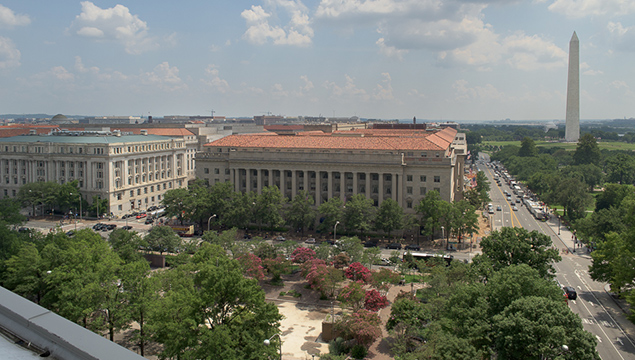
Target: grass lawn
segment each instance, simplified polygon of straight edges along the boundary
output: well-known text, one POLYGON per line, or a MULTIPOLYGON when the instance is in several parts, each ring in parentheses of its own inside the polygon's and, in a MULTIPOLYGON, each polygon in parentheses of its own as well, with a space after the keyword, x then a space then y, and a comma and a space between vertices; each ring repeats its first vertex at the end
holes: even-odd
MULTIPOLYGON (((635 151, 635 144, 626 143, 622 142, 606 141, 598 141, 598 146, 600 150, 626 150, 635 151)), ((535 141, 536 147, 549 148, 555 147, 562 148, 566 150, 574 151, 578 145, 574 143, 555 142, 539 141, 535 141)), ((482 145, 501 146, 514 145, 520 147, 522 143, 519 141, 484 141, 482 145)))

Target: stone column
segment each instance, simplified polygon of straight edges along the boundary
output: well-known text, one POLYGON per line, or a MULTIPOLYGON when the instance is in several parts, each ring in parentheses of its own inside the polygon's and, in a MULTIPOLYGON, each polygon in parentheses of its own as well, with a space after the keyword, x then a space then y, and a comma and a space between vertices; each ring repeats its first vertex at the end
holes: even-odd
MULTIPOLYGON (((403 202, 405 195, 405 185, 404 180, 405 178, 402 173, 399 178, 398 189, 398 194, 397 201, 399 205, 403 208, 404 205, 403 202)), ((413 196, 414 194, 414 188, 413 190, 413 196)))
POLYGON ((246 168, 245 170, 246 184, 245 193, 247 193, 250 191, 251 185, 250 180, 251 182, 251 175, 250 170, 252 169, 246 168))
POLYGON ((238 192, 239 190, 238 184, 239 186, 237 175, 237 171, 234 167, 234 169, 231 169, 231 177, 234 187, 234 192, 238 192))
POLYGON ((268 171, 269 179, 268 184, 269 186, 273 186, 274 185, 273 181, 274 183, 273 170, 271 169, 266 170, 268 171))
POLYGON ((319 170, 315 172, 316 174, 316 189, 315 206, 319 206, 321 202, 321 173, 319 170))
POLYGON ((292 182, 292 195, 291 199, 295 198, 295 197, 297 193, 297 189, 296 170, 292 170, 292 178, 291 176, 292 182))
POLYGON ((383 200, 384 194, 384 178, 383 173, 378 173, 379 182, 378 197, 378 206, 380 206, 383 200))
POLYGON ((371 199, 371 174, 370 172, 366 172, 365 174, 366 178, 365 182, 366 190, 365 194, 367 198, 371 199))
POLYGON ((345 185, 345 181, 346 173, 344 172, 340 172, 340 200, 343 202, 347 201, 346 200, 345 185))
POLYGON ((262 180, 263 174, 263 170, 261 169, 257 169, 255 170, 257 175, 256 174, 257 188, 257 193, 260 194, 262 193, 262 188, 263 178, 262 180))
POLYGON ((393 200, 397 200, 397 180, 398 182, 397 175, 395 174, 391 174, 391 197, 393 200))
POLYGON ((328 171, 328 183, 327 181, 328 187, 328 199, 331 199, 333 196, 333 179, 333 171, 328 171))
POLYGON ((353 172, 353 195, 359 194, 358 193, 359 189, 358 188, 358 174, 357 172, 353 172))
POLYGON ((308 188, 309 180, 308 181, 309 173, 308 171, 302 171, 303 175, 303 188, 306 193, 309 194, 310 192, 308 188))

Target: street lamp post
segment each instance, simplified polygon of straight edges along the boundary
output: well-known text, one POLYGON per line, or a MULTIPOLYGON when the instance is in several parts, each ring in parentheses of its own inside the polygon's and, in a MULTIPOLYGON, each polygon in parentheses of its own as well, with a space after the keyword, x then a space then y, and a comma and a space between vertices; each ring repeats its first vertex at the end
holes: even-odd
MULTIPOLYGON (((444 230, 444 226, 441 226, 442 233, 442 237, 445 241, 444 230)), ((446 245, 446 251, 447 249, 447 243, 446 245)))
MULTIPOLYGON (((82 200, 81 193, 76 194, 78 195, 79 199, 79 205, 80 221, 82 218, 82 200)), ((73 194, 74 193, 70 193, 71 197, 73 194)))
POLYGON ((562 234, 561 233, 560 230, 561 232, 561 218, 558 214, 559 225, 558 230, 558 235, 562 234))
POLYGON ((336 240, 336 229, 338 224, 340 224, 339 220, 338 222, 337 220, 334 226, 334 243, 336 240))
POLYGON ((215 214, 211 215, 208 219, 208 231, 210 231, 210 223, 211 219, 216 217, 218 215, 215 214))
POLYGON ((279 338, 279 351, 280 355, 279 359, 282 360, 282 340, 280 336, 281 335, 277 333, 273 335, 268 339, 265 339, 263 343, 265 344, 263 345, 269 346, 271 342, 271 338, 272 339, 276 336, 280 337, 279 338))

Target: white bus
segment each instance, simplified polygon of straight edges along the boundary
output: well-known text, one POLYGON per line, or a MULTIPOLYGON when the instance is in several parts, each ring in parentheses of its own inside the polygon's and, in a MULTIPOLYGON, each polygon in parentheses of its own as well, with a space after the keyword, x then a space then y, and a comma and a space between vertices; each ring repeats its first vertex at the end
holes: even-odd
POLYGON ((454 258, 453 255, 441 254, 428 253, 410 252, 404 252, 402 257, 403 261, 406 261, 408 254, 413 257, 411 258, 416 261, 419 260, 428 261, 432 259, 440 259, 444 260, 447 266, 449 266, 454 258))

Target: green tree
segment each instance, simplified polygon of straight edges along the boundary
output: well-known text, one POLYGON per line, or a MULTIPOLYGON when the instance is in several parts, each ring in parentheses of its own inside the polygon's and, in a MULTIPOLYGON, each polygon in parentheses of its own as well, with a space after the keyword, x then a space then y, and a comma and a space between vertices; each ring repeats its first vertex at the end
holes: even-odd
POLYGON ((164 212, 167 217, 178 217, 182 225, 184 220, 186 212, 190 209, 187 203, 188 196, 189 194, 187 189, 183 188, 169 190, 165 193, 161 202, 162 205, 165 206, 164 212))
POLYGON ((459 244, 462 240, 463 234, 468 234, 470 235, 478 231, 479 224, 478 223, 478 215, 475 210, 473 206, 469 204, 469 202, 465 200, 461 200, 450 204, 456 209, 453 213, 458 216, 455 216, 452 228, 457 237, 459 244))
POLYGON ((349 257, 351 262, 363 262, 363 252, 364 248, 361 241, 358 237, 341 237, 338 242, 337 249, 341 251, 346 253, 349 257))
POLYGON ((126 309, 131 320, 137 323, 138 327, 133 329, 132 334, 132 339, 139 347, 140 355, 144 356, 146 344, 150 339, 151 334, 147 330, 148 317, 159 297, 158 286, 158 281, 151 274, 148 262, 143 259, 125 264, 121 272, 121 280, 122 286, 126 294, 127 305, 126 309))
POLYGON ((608 282, 611 286, 612 291, 619 293, 626 288, 630 290, 631 285, 635 279, 635 260, 634 241, 632 232, 627 234, 610 233, 606 235, 606 240, 598 244, 598 248, 590 254, 593 260, 589 270, 591 277, 597 281, 608 282))
POLYGON ((564 207, 564 213, 566 218, 572 221, 582 218, 586 216, 586 208, 592 204, 592 197, 587 191, 588 187, 581 180, 574 178, 564 178, 557 186, 550 198, 564 207))
POLYGON ((276 348, 263 346, 262 341, 279 332, 279 324, 281 317, 275 304, 265 301, 264 293, 256 280, 244 277, 239 263, 226 257, 219 246, 204 244, 195 255, 191 263, 165 272, 162 289, 163 295, 156 304, 151 317, 152 328, 155 339, 163 345, 161 357, 221 359, 260 359, 264 356, 275 356, 276 348))
POLYGON ((261 230, 263 222, 271 228, 277 227, 283 224, 284 220, 282 216, 282 208, 287 198, 285 198, 276 186, 268 186, 262 189, 262 193, 255 197, 254 206, 254 220, 257 224, 260 230, 261 230))
POLYGON ((117 253, 122 260, 127 263, 139 260, 142 257, 138 250, 146 244, 144 242, 138 233, 122 229, 115 229, 109 234, 108 241, 113 250, 117 253))
POLYGON ((575 164, 599 164, 601 155, 596 139, 590 133, 586 133, 580 137, 575 151, 573 155, 573 159, 575 164))
POLYGON ((478 198, 479 202, 478 207, 481 207, 490 202, 489 192, 491 190, 489 181, 488 181, 487 177, 483 171, 479 171, 476 175, 476 187, 474 188, 478 194, 478 198))
POLYGON ((249 223, 253 217, 253 193, 232 192, 229 202, 227 213, 221 215, 223 219, 223 224, 230 227, 245 228, 249 223))
POLYGON ((319 226, 320 231, 324 233, 330 233, 334 228, 335 224, 343 219, 343 208, 344 204, 339 197, 334 197, 319 205, 318 210, 322 217, 321 222, 319 226))
POLYGON ((518 156, 521 157, 533 157, 537 155, 537 151, 534 140, 528 137, 524 137, 521 141, 521 146, 518 152, 518 156))
POLYGON ((609 182, 623 184, 633 184, 635 181, 635 160, 631 154, 619 153, 609 157, 606 160, 605 169, 607 176, 607 181, 609 182))
POLYGON ((374 203, 372 199, 368 199, 364 194, 354 194, 346 204, 343 214, 343 223, 347 230, 356 230, 362 232, 369 230, 373 219, 374 211, 373 205, 374 203))
POLYGON ((231 230, 226 230, 219 234, 213 231, 205 232, 202 238, 203 241, 220 246, 226 251, 230 251, 235 252, 235 248, 237 235, 237 228, 232 228, 231 230))
POLYGON ((529 296, 514 301, 501 313, 493 317, 494 334, 495 338, 494 347, 500 359, 550 359, 595 360, 600 358, 596 350, 597 343, 593 335, 583 329, 580 317, 574 313, 561 301, 535 296, 529 296), (563 349, 563 345, 567 345, 567 349, 563 349))
POLYGON ((631 185, 609 184, 604 184, 604 189, 601 193, 596 196, 596 212, 603 209, 607 209, 611 207, 619 207, 623 199, 627 197, 627 195, 631 194, 635 194, 635 187, 631 185))
POLYGON ((404 215, 403 210, 396 200, 390 198, 383 201, 378 210, 374 220, 374 227, 376 230, 380 230, 386 233, 390 237, 391 232, 394 230, 398 230, 403 229, 404 221, 404 215))
POLYGON ((287 221, 291 224, 294 229, 301 229, 303 237, 305 229, 311 226, 315 222, 316 212, 314 208, 314 199, 304 190, 300 190, 292 201, 286 215, 287 221))
POLYGON ((159 253, 163 255, 163 252, 173 253, 180 246, 182 242, 180 237, 176 235, 173 229, 168 226, 154 226, 144 238, 144 241, 150 249, 161 252, 159 253))
POLYGON ((8 198, 0 199, 0 226, 5 225, 10 225, 15 226, 23 224, 27 220, 25 216, 20 213, 20 206, 18 201, 14 199, 8 198))
POLYGON ((552 243, 549 237, 534 230, 530 232, 523 228, 502 227, 500 231, 496 230, 486 237, 481 242, 482 254, 475 256, 474 263, 487 262, 495 272, 507 266, 525 264, 537 270, 542 277, 552 276, 555 272, 552 263, 561 261, 558 250, 551 248, 552 243))
POLYGON ((440 197, 438 191, 428 191, 423 199, 415 206, 415 210, 420 218, 420 225, 423 229, 422 234, 426 236, 433 236, 435 232, 441 225, 440 219, 441 217, 441 208, 445 202, 440 197))

